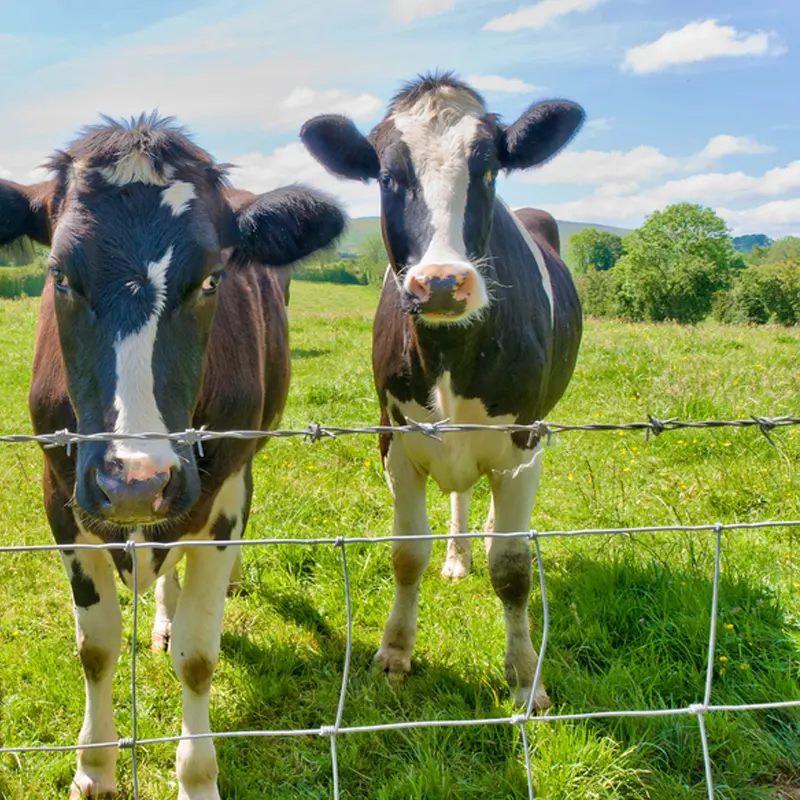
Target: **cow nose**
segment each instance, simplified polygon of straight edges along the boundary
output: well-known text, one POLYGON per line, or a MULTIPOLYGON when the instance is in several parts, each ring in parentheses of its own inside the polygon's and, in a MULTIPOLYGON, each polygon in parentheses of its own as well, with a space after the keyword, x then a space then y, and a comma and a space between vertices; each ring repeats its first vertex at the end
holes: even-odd
POLYGON ((424 267, 409 274, 406 284, 406 289, 413 297, 422 313, 441 314, 447 316, 463 314, 470 300, 477 292, 478 275, 474 268, 451 265, 437 265, 424 267))
POLYGON ((126 523, 149 522, 162 517, 166 511, 165 491, 172 477, 170 469, 162 471, 148 470, 130 473, 119 476, 102 471, 96 472, 96 481, 100 490, 108 502, 102 509, 103 515, 111 521, 126 523))

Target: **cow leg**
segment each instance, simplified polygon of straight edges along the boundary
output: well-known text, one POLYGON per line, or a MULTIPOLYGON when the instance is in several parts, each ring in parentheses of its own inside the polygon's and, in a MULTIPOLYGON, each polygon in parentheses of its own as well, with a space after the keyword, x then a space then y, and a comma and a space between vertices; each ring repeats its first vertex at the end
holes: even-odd
POLYGON ((411 672, 411 655, 416 639, 419 588, 422 575, 430 562, 432 540, 418 540, 416 536, 430 534, 426 503, 426 476, 418 471, 409 460, 401 443, 395 441, 391 444, 386 460, 387 481, 394 500, 394 536, 408 537, 393 541, 392 562, 395 579, 395 593, 393 607, 385 627, 380 648, 374 659, 392 676, 411 672))
MULTIPOLYGON (((182 684, 183 714, 182 735, 210 733, 209 704, 209 692, 219 653, 221 632, 227 585, 239 547, 206 547, 188 547, 184 581, 172 630, 171 647, 174 668, 182 684)), ((177 750, 177 773, 179 785, 178 800, 220 800, 216 779, 218 773, 215 748, 211 738, 180 741, 177 750)), ((242 530, 240 526, 233 534, 237 539, 242 530)))
MULTIPOLYGON (((471 564, 472 556, 470 539, 449 539, 447 546, 447 556, 441 573, 442 577, 454 580, 459 580, 468 574, 471 564)), ((451 493, 451 514, 450 535, 469 532, 469 509, 472 490, 462 493, 451 493)))
POLYGON ((176 567, 158 578, 155 589, 156 609, 155 620, 151 638, 151 652, 168 652, 169 644, 172 629, 172 625, 180 596, 180 584, 176 567))
MULTIPOLYGON (((86 699, 84 721, 79 737, 79 745, 118 740, 113 717, 112 686, 115 667, 120 654, 122 629, 120 608, 116 589, 113 566, 107 552, 83 550, 62 555, 73 592, 77 647, 84 671, 86 699)), ((77 768, 70 793, 70 800, 78 800, 83 797, 106 798, 116 796, 115 770, 119 748, 111 747, 77 751, 77 768)))
MULTIPOLYGON (((517 705, 524 706, 528 703, 538 661, 538 656, 532 645, 529 628, 528 603, 532 582, 532 563, 530 542, 527 538, 489 539, 487 543, 488 564, 493 588, 502 602, 505 616, 507 640, 505 667, 506 677, 510 687, 515 690, 514 699, 517 705)), ((499 533, 528 531, 541 473, 542 452, 539 448, 530 464, 516 472, 494 473, 490 476, 493 500, 494 531, 499 533)), ((534 707, 543 710, 550 706, 549 698, 540 682, 536 689, 534 707)))

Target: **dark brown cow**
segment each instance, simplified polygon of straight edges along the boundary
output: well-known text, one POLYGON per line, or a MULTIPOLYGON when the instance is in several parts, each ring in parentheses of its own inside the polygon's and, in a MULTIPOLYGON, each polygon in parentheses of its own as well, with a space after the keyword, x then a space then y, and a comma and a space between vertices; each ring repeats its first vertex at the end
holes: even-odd
POLYGON ((556 254, 560 255, 560 235, 558 225, 552 215, 542 210, 530 207, 516 208, 514 213, 521 221, 532 237, 538 240, 542 240, 551 246, 556 254))
MULTIPOLYGON (((42 297, 29 404, 36 433, 67 429, 84 433, 114 432, 120 439, 44 451, 44 501, 57 543, 217 541, 218 546, 137 550, 138 590, 157 582, 154 646, 170 644, 175 670, 183 685, 183 733, 209 733, 209 690, 218 655, 226 587, 237 571, 239 548, 224 545, 244 535, 252 493, 251 464, 259 444, 231 439, 209 442, 197 457, 189 443, 124 438, 131 433, 179 431, 204 425, 216 430, 273 428, 280 420, 290 380, 287 321, 279 278, 266 265, 287 265, 327 245, 343 231, 344 215, 334 203, 298 186, 257 196, 231 189, 218 165, 168 120, 145 116, 128 124, 110 123, 86 130, 81 138, 51 160, 52 181, 27 187, 0 180, 0 245, 26 235, 51 246, 49 277, 42 297), (186 555, 184 589, 179 588, 175 566, 186 555)), ((121 617, 113 569, 132 588, 132 557, 129 551, 64 550, 63 558, 73 591, 78 647, 86 678, 86 711, 79 744, 116 741, 112 702, 113 676, 121 645, 121 617)), ((211 738, 181 741, 176 752, 179 800, 218 800, 216 754, 211 738)), ((116 747, 80 750, 70 798, 110 796, 115 792, 116 747)))
MULTIPOLYGON (((510 126, 501 125, 476 92, 450 75, 422 77, 395 96, 383 121, 365 138, 346 117, 321 116, 306 123, 301 135, 310 151, 332 172, 351 179, 378 179, 381 189, 381 225, 390 261, 374 325, 373 368, 384 424, 443 420, 473 424, 530 423, 545 417, 563 394, 574 370, 582 329, 580 304, 568 270, 536 226, 531 232, 494 193, 497 171, 522 169, 543 163, 567 144, 584 119, 581 107, 562 100, 535 104, 510 126)), ((454 532, 466 531, 470 491, 480 476, 487 475, 493 494, 487 532, 527 532, 539 481, 542 447, 535 435, 486 431, 444 434, 440 442, 421 434, 383 436, 381 446, 394 504, 394 547, 395 600, 376 659, 390 673, 408 672, 416 634, 419 585, 430 558, 431 542, 416 537, 430 532, 426 507, 426 481, 430 475, 453 500, 454 532)), ((506 675, 518 703, 527 703, 532 691, 538 709, 550 704, 542 685, 533 686, 538 658, 530 640, 527 611, 531 580, 531 544, 524 538, 486 539, 492 583, 504 606, 507 632, 506 675)), ((467 571, 469 549, 452 540, 444 573, 455 578, 467 571)))

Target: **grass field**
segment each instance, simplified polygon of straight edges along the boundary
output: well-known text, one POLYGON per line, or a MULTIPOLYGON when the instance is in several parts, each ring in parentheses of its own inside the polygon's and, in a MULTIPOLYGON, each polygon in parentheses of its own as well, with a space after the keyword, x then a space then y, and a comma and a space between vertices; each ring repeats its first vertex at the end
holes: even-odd
MULTIPOLYGON (((710 536, 663 534, 544 541, 551 614, 551 640, 543 675, 557 712, 683 706, 703 699, 713 553, 710 536)), ((800 518, 800 429, 774 431, 775 448, 757 430, 672 432, 646 442, 642 434, 564 433, 545 454, 544 477, 532 524, 539 529, 800 518)), ((589 321, 574 381, 552 419, 564 422, 719 417, 797 413, 800 393, 800 331, 769 328, 677 327, 589 321)), ((339 555, 333 548, 277 547, 245 549, 245 595, 229 600, 220 661, 212 693, 212 724, 216 730, 313 728, 334 721, 345 648, 345 615, 339 555)), ((371 665, 393 594, 388 545, 348 547, 354 614, 354 648, 344 725, 512 714, 503 675, 504 635, 500 605, 492 593, 481 547, 470 576, 455 586, 438 577, 445 545, 438 542, 423 585, 415 672, 403 686, 395 686, 371 665)), ((57 554, 0 555, 0 745, 73 744, 81 724, 84 690, 74 642, 69 589, 57 554)), ((724 534, 718 653, 712 703, 738 703, 800 698, 800 581, 795 566, 797 544, 787 528, 724 534)), ((697 719, 671 717, 537 724, 529 727, 536 796, 545 800, 706 798, 697 719)), ((518 728, 492 726, 349 735, 339 739, 341 797, 355 799, 523 798, 528 795, 518 728)), ((312 445, 296 440, 273 441, 258 458, 250 536, 387 535, 391 529, 390 503, 373 437, 348 437, 312 445)), ((293 385, 283 427, 303 427, 313 421, 343 424, 375 423, 379 414, 370 376, 370 327, 377 294, 369 288, 297 283, 292 286, 293 385)), ((710 716, 707 720, 718 798, 745 800, 800 797, 800 712, 784 710, 710 716)), ((330 750, 326 738, 219 740, 222 797, 231 799, 330 798, 330 750)), ((50 543, 39 494, 40 453, 34 446, 0 446, 0 511, 3 544, 50 543)), ((0 433, 29 431, 26 402, 37 303, 23 300, 0 303, 3 358, 0 367, 0 433)), ((180 691, 168 656, 148 653, 153 597, 144 595, 137 643, 139 733, 147 738, 180 732, 180 691)), ((65 797, 73 771, 74 754, 0 755, 0 799, 31 800, 65 797)), ((139 750, 141 798, 175 798, 174 745, 157 745, 139 750)), ((130 735, 130 594, 121 591, 127 631, 115 687, 118 735, 130 735)), ((429 487, 434 532, 446 532, 448 499, 429 487)), ((488 505, 488 488, 481 483, 475 495, 471 527, 480 531, 488 505)), ((131 793, 130 757, 123 752, 118 770, 123 797, 131 793)), ((533 595, 530 613, 535 642, 541 634, 541 598, 533 595)))

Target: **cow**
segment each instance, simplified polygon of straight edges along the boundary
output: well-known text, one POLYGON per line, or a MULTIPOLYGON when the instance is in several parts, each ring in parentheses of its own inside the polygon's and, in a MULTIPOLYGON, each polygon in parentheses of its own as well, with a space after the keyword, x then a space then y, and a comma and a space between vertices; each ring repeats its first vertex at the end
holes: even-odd
MULTIPOLYGON (((108 433, 114 440, 82 442, 76 447, 44 450, 43 489, 45 509, 72 588, 78 652, 85 676, 86 708, 78 745, 117 741, 112 706, 112 680, 121 647, 121 617, 114 572, 133 589, 133 566, 131 550, 68 549, 73 543, 175 543, 192 540, 215 541, 216 546, 137 549, 137 587, 141 592, 156 581, 155 645, 169 643, 174 669, 182 684, 183 735, 209 734, 209 692, 218 656, 228 578, 236 580, 239 547, 227 545, 243 536, 252 497, 252 461, 259 444, 231 438, 206 442, 196 456, 191 441, 130 439, 125 434, 174 432, 192 428, 269 430, 277 425, 286 401, 290 369, 286 310, 279 280, 272 268, 287 265, 335 241, 345 226, 344 212, 329 198, 296 185, 257 195, 231 188, 225 171, 172 120, 152 114, 120 123, 109 119, 83 130, 77 140, 49 160, 50 180, 30 186, 0 180, 0 244, 25 236, 51 247, 37 330, 29 402, 34 431, 40 434, 66 429, 85 434, 108 433), (175 566, 185 556, 184 587, 179 586, 175 566)), ((219 800, 217 762, 212 738, 182 740, 176 749, 179 800, 219 800)), ((69 798, 114 796, 117 747, 79 749, 69 798)))
MULTIPOLYGON (((572 376, 582 333, 581 306, 567 267, 535 228, 530 232, 495 192, 496 175, 542 164, 564 147, 583 123, 584 113, 580 105, 562 100, 535 103, 508 127, 487 111, 482 95, 450 73, 419 76, 393 98, 383 119, 365 138, 348 118, 338 115, 318 116, 306 122, 300 135, 309 152, 339 178, 379 182, 382 233, 390 261, 374 321, 373 372, 384 426, 447 420, 455 424, 530 424, 545 418, 562 396, 572 376)), ((437 439, 420 432, 381 435, 380 446, 394 511, 392 563, 395 580, 394 601, 375 660, 392 676, 408 674, 416 637, 419 587, 431 554, 430 530, 426 506, 426 483, 429 476, 452 498, 456 533, 467 530, 468 494, 481 476, 487 475, 493 493, 486 534, 528 531, 541 471, 542 444, 535 432, 447 432, 437 439)), ((486 538, 491 583, 504 608, 507 635, 505 673, 517 704, 526 704, 531 697, 537 709, 548 708, 550 700, 541 683, 533 687, 538 658, 531 641, 527 610, 532 578, 531 546, 527 538, 486 538)))

